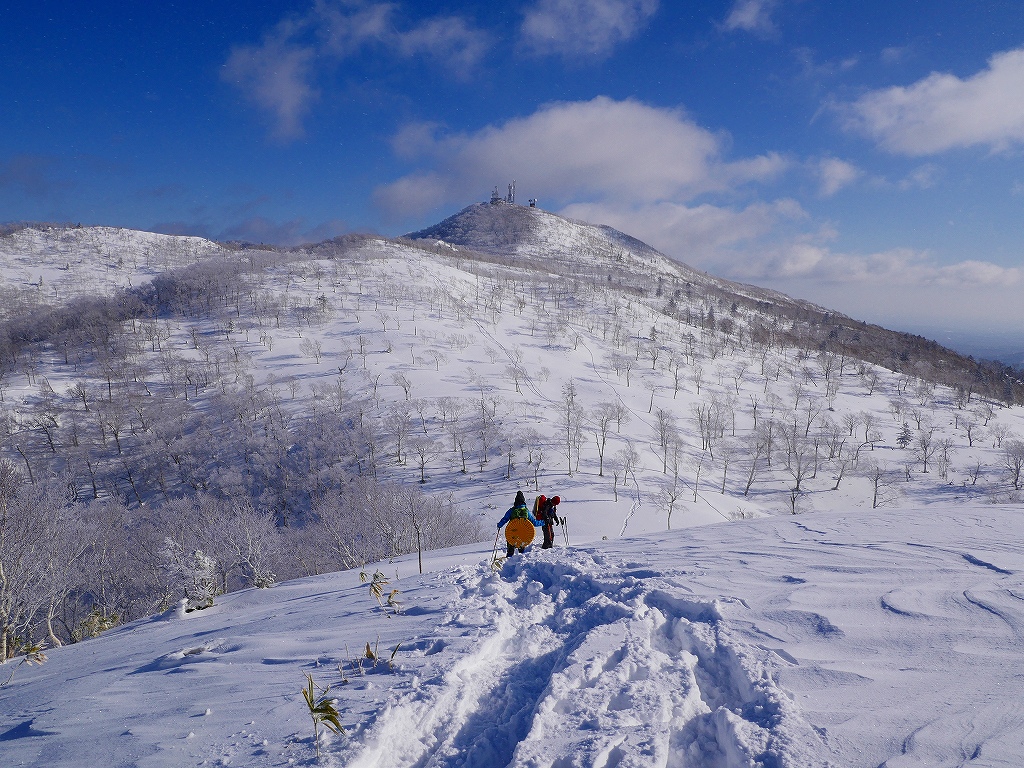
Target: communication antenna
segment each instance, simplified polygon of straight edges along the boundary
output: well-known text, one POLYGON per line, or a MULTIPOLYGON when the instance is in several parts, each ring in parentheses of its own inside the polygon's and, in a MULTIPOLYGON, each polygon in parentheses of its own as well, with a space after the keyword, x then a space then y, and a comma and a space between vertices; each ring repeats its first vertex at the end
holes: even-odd
POLYGON ((515 192, 515 179, 508 186, 508 195, 506 199, 506 202, 511 205, 514 204, 515 192))

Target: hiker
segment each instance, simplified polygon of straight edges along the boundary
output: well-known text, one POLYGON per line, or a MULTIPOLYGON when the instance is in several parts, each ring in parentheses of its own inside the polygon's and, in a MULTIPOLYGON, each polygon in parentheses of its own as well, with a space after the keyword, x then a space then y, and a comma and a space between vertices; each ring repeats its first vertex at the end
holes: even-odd
MULTIPOLYGON (((505 525, 513 520, 520 519, 528 520, 535 527, 539 527, 543 524, 535 518, 527 506, 523 491, 518 491, 513 506, 506 512, 502 519, 498 522, 497 527, 499 530, 505 525)), ((532 534, 530 540, 518 546, 511 542, 507 543, 507 557, 511 557, 517 548, 521 554, 532 539, 532 534)), ((506 538, 508 541, 508 531, 506 531, 506 538)))
POLYGON ((553 526, 563 524, 557 513, 557 506, 560 502, 560 496, 555 496, 549 499, 545 499, 544 495, 538 498, 538 518, 542 523, 543 541, 542 548, 552 548, 553 544, 553 526))

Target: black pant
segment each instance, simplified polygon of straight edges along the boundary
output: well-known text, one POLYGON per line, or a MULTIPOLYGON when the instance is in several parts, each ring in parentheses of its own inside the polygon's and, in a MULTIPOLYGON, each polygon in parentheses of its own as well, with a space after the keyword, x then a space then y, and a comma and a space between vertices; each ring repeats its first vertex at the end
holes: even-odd
MULTIPOLYGON (((507 557, 512 557, 516 549, 515 545, 507 544, 507 557)), ((523 547, 519 547, 518 550, 519 553, 523 553, 525 548, 523 547)))
POLYGON ((547 522, 542 526, 543 540, 542 548, 552 548, 553 544, 553 522, 547 522))

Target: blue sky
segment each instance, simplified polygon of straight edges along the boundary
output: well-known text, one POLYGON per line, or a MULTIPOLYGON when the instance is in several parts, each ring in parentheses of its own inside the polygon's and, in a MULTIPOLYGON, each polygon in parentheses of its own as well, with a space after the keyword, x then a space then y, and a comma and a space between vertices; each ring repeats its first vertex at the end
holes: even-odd
POLYGON ((497 3, 330 0, 299 2, 76 3, 39 1, 0 5, 0 220, 69 221, 291 244, 358 230, 398 234, 432 223, 515 179, 520 197, 538 197, 543 208, 623 230, 694 266, 723 276, 773 287, 867 320, 919 331, 1020 331, 1024 324, 1024 83, 1024 2, 745 0, 682 3, 663 0, 529 0, 497 3))

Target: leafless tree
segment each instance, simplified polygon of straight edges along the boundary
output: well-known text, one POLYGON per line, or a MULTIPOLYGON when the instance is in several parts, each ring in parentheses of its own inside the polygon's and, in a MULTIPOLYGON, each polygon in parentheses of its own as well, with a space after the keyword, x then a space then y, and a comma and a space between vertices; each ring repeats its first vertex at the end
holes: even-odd
POLYGON ((668 453, 670 444, 677 435, 678 429, 675 415, 671 412, 660 407, 655 413, 655 433, 661 453, 663 462, 663 474, 667 474, 668 468, 668 453))
POLYGON ((897 495, 894 492, 897 480, 897 473, 885 464, 886 463, 868 462, 864 470, 864 475, 870 482, 872 489, 872 509, 894 502, 897 495))
POLYGON ((585 415, 577 399, 577 393, 574 381, 570 378, 563 386, 559 415, 559 428, 563 437, 562 448, 564 454, 567 458, 567 469, 569 476, 573 474, 573 459, 576 458, 576 464, 579 464, 579 454, 584 438, 584 423, 585 415))
POLYGON ((1012 434, 1009 428, 1006 424, 998 423, 993 425, 989 432, 993 439, 993 447, 1002 448, 1004 441, 1012 434))
POLYGON ((632 442, 627 442, 626 446, 618 451, 615 455, 614 470, 614 479, 615 499, 617 502, 617 495, 618 481, 621 477, 623 487, 631 477, 635 485, 636 483, 635 471, 639 466, 640 456, 632 442))
POLYGON ((656 496, 656 502, 666 513, 667 530, 671 530, 671 518, 674 510, 683 492, 685 487, 676 474, 661 481, 656 496))
POLYGON ((402 389, 406 400, 410 399, 412 387, 412 383, 404 373, 397 372, 392 374, 392 380, 394 384, 402 389))
POLYGON ((1004 467, 1014 490, 1020 490, 1022 471, 1024 471, 1024 441, 1016 440, 1009 440, 1004 443, 1003 456, 1004 467))
POLYGON ((420 472, 420 485, 426 482, 425 470, 427 465, 441 453, 443 449, 439 442, 425 435, 418 435, 409 441, 409 447, 416 456, 420 472))
POLYGON ((604 458, 608 435, 612 422, 616 420, 618 403, 602 402, 597 405, 595 415, 591 423, 592 430, 595 438, 599 459, 599 476, 603 476, 603 470, 604 458))
POLYGON ((928 473, 928 464, 938 450, 939 446, 935 438, 935 429, 927 424, 917 432, 915 440, 915 454, 918 460, 922 462, 922 472, 928 473))

